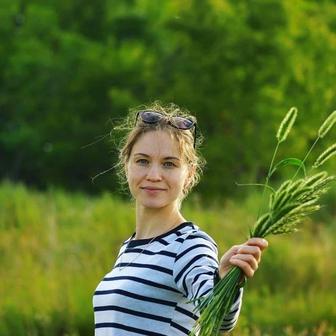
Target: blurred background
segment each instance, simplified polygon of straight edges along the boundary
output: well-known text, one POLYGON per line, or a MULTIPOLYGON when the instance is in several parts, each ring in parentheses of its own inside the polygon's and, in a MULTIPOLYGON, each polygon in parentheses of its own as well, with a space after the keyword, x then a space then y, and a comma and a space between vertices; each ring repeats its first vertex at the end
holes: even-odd
MULTIPOLYGON (((121 243, 132 234, 134 227, 133 206, 127 194, 121 190, 113 166, 116 162, 118 135, 111 133, 112 127, 125 116, 130 108, 160 100, 163 104, 174 103, 188 110, 197 117, 199 127, 205 138, 201 151, 208 163, 202 180, 185 202, 184 213, 215 238, 222 254, 230 245, 244 241, 262 203, 260 187, 238 187, 236 183, 264 183, 276 141, 277 128, 289 109, 295 105, 299 112, 296 123, 285 143, 280 147, 277 160, 287 157, 303 158, 316 137, 318 128, 329 114, 336 109, 336 1, 288 0, 159 0, 80 0, 37 1, 0 0, 0 263, 0 335, 93 335, 92 295, 98 282, 111 269, 121 243)), ((233 335, 336 335, 336 265, 335 190, 324 198, 325 207, 304 224, 301 232, 291 236, 270 238, 271 245, 256 276, 248 283, 241 318, 233 335)), ((320 153, 334 142, 336 129, 332 129, 317 145, 306 163, 308 168, 320 153)), ((271 184, 277 185, 283 178, 294 175, 294 168, 287 167, 272 177, 271 184)), ((332 173, 336 167, 336 160, 331 160, 322 167, 332 173)))

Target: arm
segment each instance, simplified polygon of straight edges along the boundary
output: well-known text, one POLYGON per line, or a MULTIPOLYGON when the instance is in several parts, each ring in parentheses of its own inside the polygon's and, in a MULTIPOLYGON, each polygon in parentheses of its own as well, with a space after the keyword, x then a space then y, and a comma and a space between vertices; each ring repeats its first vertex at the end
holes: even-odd
MULTIPOLYGON (((216 245, 212 238, 203 232, 195 232, 188 236, 181 245, 176 257, 173 272, 174 279, 178 289, 190 300, 204 296, 207 296, 213 289, 215 281, 219 280, 218 263, 218 253, 216 245)), ((230 314, 223 319, 222 330, 231 330, 237 322, 240 310, 242 299, 242 289, 237 298, 232 306, 230 314)))

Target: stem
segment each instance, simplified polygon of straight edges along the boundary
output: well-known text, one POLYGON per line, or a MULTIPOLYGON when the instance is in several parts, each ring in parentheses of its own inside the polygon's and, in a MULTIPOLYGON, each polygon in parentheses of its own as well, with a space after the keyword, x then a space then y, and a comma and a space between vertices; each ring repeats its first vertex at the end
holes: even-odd
POLYGON ((264 197, 265 191, 268 186, 269 179, 270 177, 270 173, 273 167, 273 165, 275 158, 276 155, 280 144, 280 142, 278 141, 275 149, 273 155, 269 169, 267 175, 265 184, 262 195, 262 200, 258 211, 257 220, 259 219, 262 206, 264 201, 264 197))
MULTIPOLYGON (((302 162, 302 166, 306 160, 313 149, 319 140, 321 138, 318 136, 313 144, 310 148, 303 160, 302 162)), ((292 178, 293 181, 294 179, 295 178, 297 174, 300 169, 300 167, 299 167, 292 178)))
POLYGON ((193 328, 189 336, 195 336, 197 335, 202 336, 217 335, 224 318, 229 313, 235 298, 238 292, 238 287, 237 285, 243 273, 239 267, 235 266, 226 274, 214 288, 213 292, 197 307, 202 308, 200 316, 193 328))

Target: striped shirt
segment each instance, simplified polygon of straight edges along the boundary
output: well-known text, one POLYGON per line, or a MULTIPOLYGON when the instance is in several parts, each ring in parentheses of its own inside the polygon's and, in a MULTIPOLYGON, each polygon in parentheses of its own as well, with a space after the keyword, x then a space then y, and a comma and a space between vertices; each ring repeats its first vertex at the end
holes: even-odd
MULTIPOLYGON (((187 301, 207 295, 211 292, 218 278, 218 256, 217 245, 211 237, 192 222, 184 222, 170 231, 158 236, 149 244, 152 239, 142 239, 134 240, 135 233, 123 243, 114 266, 110 272, 102 279, 95 291, 93 298, 95 325, 95 336, 132 336, 139 335, 162 336, 171 336, 188 335, 199 316, 198 312, 194 311, 195 305, 187 301)), ((226 331, 232 330, 237 322, 240 311, 242 299, 242 288, 229 313, 222 321, 221 330, 226 331)))

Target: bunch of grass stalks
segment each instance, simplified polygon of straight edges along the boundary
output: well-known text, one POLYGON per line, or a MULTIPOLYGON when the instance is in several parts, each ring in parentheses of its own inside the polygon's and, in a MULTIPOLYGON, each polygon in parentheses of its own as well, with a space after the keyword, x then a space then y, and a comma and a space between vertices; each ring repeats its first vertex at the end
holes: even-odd
MULTIPOLYGON (((265 184, 247 184, 263 186, 262 203, 263 203, 266 189, 270 191, 268 208, 262 215, 260 206, 257 219, 249 234, 250 238, 256 237, 263 238, 271 234, 275 235, 295 232, 303 219, 321 208, 320 197, 328 191, 332 182, 336 180, 336 176, 330 176, 326 171, 320 172, 314 171, 336 153, 336 143, 329 147, 318 157, 312 166, 309 174, 307 175, 304 163, 318 141, 324 137, 336 121, 336 111, 330 114, 319 129, 316 140, 308 151, 303 160, 295 158, 287 158, 274 165, 275 158, 280 144, 285 141, 297 117, 297 109, 292 106, 281 123, 276 135, 277 143, 271 162, 265 184), (277 190, 273 189, 269 184, 270 178, 277 169, 288 165, 293 165, 298 167, 293 177, 283 182, 277 190), (304 177, 295 179, 300 170, 304 172, 304 177)), ((228 315, 240 288, 245 285, 246 279, 240 267, 234 266, 214 287, 213 291, 209 295, 190 301, 195 303, 195 311, 199 312, 200 316, 189 336, 207 336, 218 335, 224 318, 228 315)))

